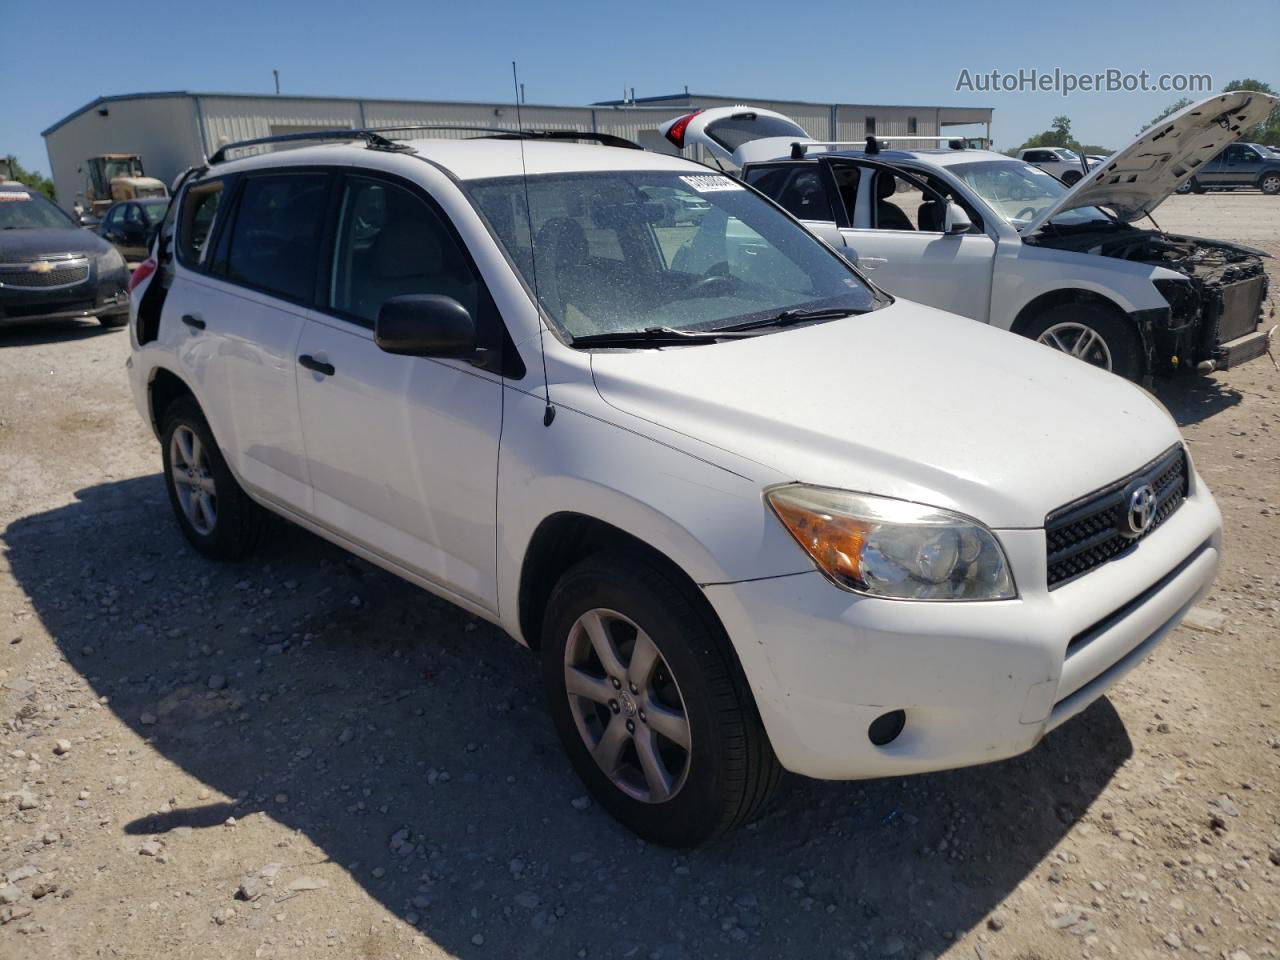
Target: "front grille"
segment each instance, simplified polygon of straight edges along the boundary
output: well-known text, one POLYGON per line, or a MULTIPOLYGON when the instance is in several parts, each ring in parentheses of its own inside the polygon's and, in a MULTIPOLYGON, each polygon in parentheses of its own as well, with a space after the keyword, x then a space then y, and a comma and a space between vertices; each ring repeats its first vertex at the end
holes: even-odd
POLYGON ((56 262, 52 269, 42 272, 32 270, 26 265, 10 265, 0 266, 0 284, 6 288, 23 289, 44 289, 75 284, 87 280, 89 275, 89 263, 82 260, 62 263, 56 262))
POLYGON ((1179 444, 1137 471, 1087 496, 1055 510, 1046 517, 1048 588, 1053 589, 1075 579, 1128 552, 1160 525, 1184 502, 1188 489, 1188 462, 1184 449, 1179 444), (1154 517, 1148 529, 1137 537, 1128 535, 1121 530, 1128 507, 1126 496, 1133 486, 1148 483, 1155 493, 1154 517))

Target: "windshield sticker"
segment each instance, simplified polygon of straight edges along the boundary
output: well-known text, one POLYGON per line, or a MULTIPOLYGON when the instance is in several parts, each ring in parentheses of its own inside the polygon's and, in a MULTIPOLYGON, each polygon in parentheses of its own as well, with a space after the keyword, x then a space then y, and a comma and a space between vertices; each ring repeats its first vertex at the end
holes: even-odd
POLYGON ((0 191, 0 202, 11 202, 26 201, 30 200, 30 194, 22 191, 0 191))
POLYGON ((678 178, 695 191, 701 193, 731 190, 744 190, 742 186, 728 177, 719 175, 691 175, 678 178))

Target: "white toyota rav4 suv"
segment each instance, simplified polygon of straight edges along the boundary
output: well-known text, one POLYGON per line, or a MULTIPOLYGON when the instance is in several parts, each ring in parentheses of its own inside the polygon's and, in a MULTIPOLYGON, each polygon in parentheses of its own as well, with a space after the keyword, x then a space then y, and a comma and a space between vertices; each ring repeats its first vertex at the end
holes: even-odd
POLYGON ((1140 663, 1210 585, 1219 559, 1220 516, 1165 409, 1134 385, 1034 343, 879 291, 833 250, 755 190, 680 157, 541 137, 393 142, 366 131, 362 142, 310 146, 224 162, 221 152, 185 180, 134 287, 130 376, 137 406, 158 435, 174 515, 193 547, 214 559, 245 556, 271 510, 489 621, 540 653, 550 711, 573 765, 597 800, 641 836, 663 844, 693 845, 745 820, 763 804, 784 768, 821 779, 895 776, 996 760, 1026 751, 1140 663), (670 222, 673 201, 700 214, 670 222))
POLYGON ((787 116, 750 106, 715 108, 675 118, 661 129, 679 147, 698 145, 718 161, 739 166, 743 179, 771 197, 888 291, 1021 334, 1137 381, 1172 371, 1225 369, 1264 355, 1268 349, 1266 253, 1231 243, 1134 227, 1226 145, 1266 117, 1277 100, 1252 91, 1218 95, 1184 109, 1139 136, 1071 189, 1028 163, 985 150, 909 147, 925 137, 870 138, 866 145, 815 141, 787 116))

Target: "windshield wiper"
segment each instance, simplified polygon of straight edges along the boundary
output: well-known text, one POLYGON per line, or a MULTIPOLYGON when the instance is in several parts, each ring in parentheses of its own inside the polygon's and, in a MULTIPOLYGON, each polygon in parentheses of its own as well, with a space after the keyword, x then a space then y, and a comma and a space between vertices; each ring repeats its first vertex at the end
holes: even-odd
POLYGON ((768 317, 719 328, 716 330, 725 332, 746 331, 769 327, 783 327, 805 322, 841 318, 866 312, 862 310, 847 308, 823 308, 810 310, 798 309, 789 309, 768 317))
POLYGON ((612 332, 575 336, 572 342, 572 346, 615 345, 640 344, 661 346, 665 344, 688 343, 711 343, 726 339, 736 339, 752 335, 747 333, 726 332, 718 331, 683 330, 664 326, 653 326, 641 330, 612 332))

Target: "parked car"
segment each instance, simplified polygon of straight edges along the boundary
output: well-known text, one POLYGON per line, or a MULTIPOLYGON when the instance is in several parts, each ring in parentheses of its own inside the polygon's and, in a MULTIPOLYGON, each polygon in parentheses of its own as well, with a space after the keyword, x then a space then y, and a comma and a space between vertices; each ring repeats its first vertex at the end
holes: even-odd
POLYGON ((127 269, 123 257, 101 238, 78 226, 68 215, 42 195, 19 184, 0 184, 0 325, 67 318, 96 319, 105 326, 123 326, 128 320, 127 269))
POLYGON ((1017 158, 1042 170, 1056 177, 1068 186, 1075 184, 1084 176, 1086 167, 1091 171, 1101 162, 1091 157, 1086 157, 1083 163, 1079 154, 1065 147, 1042 147, 1040 148, 1025 148, 1018 151, 1017 158))
POLYGON ((1141 662, 1211 585, 1219 558, 1220 515, 1164 408, 1127 382, 1024 340, 881 292, 776 206, 736 180, 675 156, 613 147, 512 139, 388 141, 368 131, 368 143, 315 146, 224 161, 225 147, 181 186, 149 257, 135 272, 130 381, 139 411, 157 433, 172 510, 188 542, 209 558, 239 559, 263 536, 264 514, 273 511, 485 619, 539 652, 550 712, 571 762, 598 802, 646 840, 691 845, 745 821, 763 805, 784 769, 826 779, 896 776, 995 760, 1028 750, 1141 662), (673 192, 709 205, 696 226, 666 226, 659 198, 673 192))
POLYGON ((97 228, 98 233, 112 244, 125 257, 131 259, 143 259, 147 254, 154 231, 163 218, 169 202, 167 197, 118 202, 108 209, 97 228))
POLYGON ((671 120, 662 129, 682 145, 700 144, 717 159, 740 167, 745 181, 764 192, 892 293, 1013 331, 1139 382, 1158 372, 1225 369, 1265 354, 1270 334, 1261 326, 1268 282, 1260 251, 1239 245, 1134 227, 1192 173, 1194 160, 1235 135, 1216 121, 1231 115, 1234 130, 1243 130, 1272 108, 1273 98, 1247 92, 1220 95, 1174 114, 1111 157, 1107 164, 1071 190, 1033 165, 995 153, 966 149, 889 150, 872 139, 868 150, 814 141, 787 117, 748 107, 717 108, 671 120), (722 122, 734 123, 734 142, 722 142, 716 131, 722 122), (1150 154, 1156 141, 1167 145, 1153 163, 1150 154))
POLYGON ((1280 195, 1280 156, 1267 147, 1252 143, 1233 143, 1197 170, 1194 176, 1179 185, 1177 193, 1203 193, 1208 190, 1259 189, 1266 195, 1280 195))

